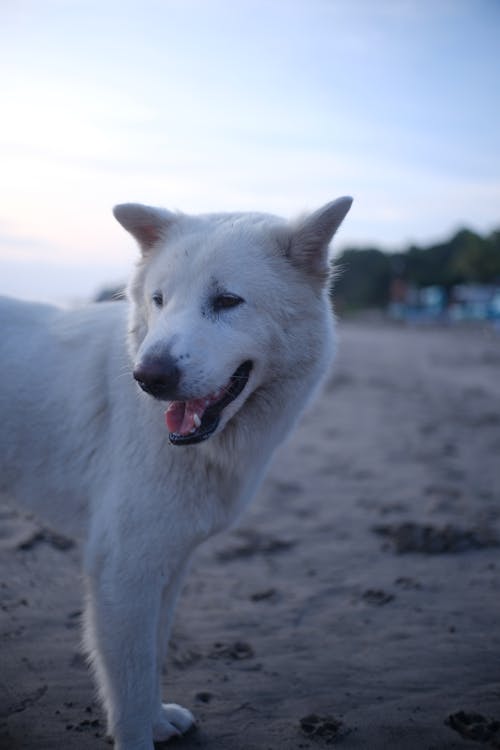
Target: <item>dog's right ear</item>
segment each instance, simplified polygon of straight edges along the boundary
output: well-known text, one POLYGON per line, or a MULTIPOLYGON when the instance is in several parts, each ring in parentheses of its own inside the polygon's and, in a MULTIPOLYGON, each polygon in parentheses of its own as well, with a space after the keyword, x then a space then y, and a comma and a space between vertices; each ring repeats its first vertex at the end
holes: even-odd
POLYGON ((328 246, 333 237, 349 210, 353 201, 352 197, 344 196, 324 206, 307 217, 294 226, 290 245, 287 251, 287 256, 293 264, 299 267, 312 277, 324 282, 328 279, 329 266, 328 257, 328 246))
POLYGON ((116 205, 113 209, 113 213, 118 222, 129 232, 133 235, 140 247, 143 255, 147 255, 158 242, 164 239, 169 227, 176 219, 176 215, 164 209, 147 206, 141 204, 129 203, 116 205))

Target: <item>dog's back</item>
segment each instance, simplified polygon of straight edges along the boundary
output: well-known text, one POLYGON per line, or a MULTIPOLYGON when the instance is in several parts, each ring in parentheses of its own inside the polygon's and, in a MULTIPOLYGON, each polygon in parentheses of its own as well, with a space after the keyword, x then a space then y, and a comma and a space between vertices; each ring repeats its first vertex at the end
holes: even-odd
POLYGON ((53 357, 53 344, 47 334, 57 315, 57 310, 51 306, 24 302, 8 298, 0 298, 0 317, 2 332, 0 339, 0 409, 3 439, 0 457, 0 489, 9 488, 10 492, 23 483, 23 476, 38 470, 45 460, 39 456, 39 444, 50 442, 50 433, 41 440, 37 428, 39 410, 47 396, 47 364, 53 357))
POLYGON ((120 303, 104 303, 70 311, 47 305, 20 301, 0 297, 0 318, 2 329, 0 340, 0 412, 1 418, 0 493, 65 530, 77 533, 87 501, 89 477, 95 482, 95 470, 100 462, 94 451, 102 440, 102 431, 108 419, 110 398, 117 398, 118 392, 131 388, 124 369, 127 362, 124 343, 126 326, 124 305, 120 303))

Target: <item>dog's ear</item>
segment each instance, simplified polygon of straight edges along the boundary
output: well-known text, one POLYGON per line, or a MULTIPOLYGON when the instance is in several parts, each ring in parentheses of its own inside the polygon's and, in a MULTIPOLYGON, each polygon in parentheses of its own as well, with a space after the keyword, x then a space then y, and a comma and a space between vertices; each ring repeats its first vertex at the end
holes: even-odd
POLYGON ((329 270, 328 255, 328 247, 335 233, 351 207, 352 197, 341 197, 302 219, 292 228, 292 234, 287 250, 287 256, 291 262, 319 280, 327 279, 329 270))
POLYGON ((147 255, 154 246, 157 243, 164 238, 172 222, 176 220, 177 216, 167 210, 133 203, 119 204, 113 208, 113 213, 118 222, 128 231, 132 234, 137 241, 142 251, 143 255, 147 255))

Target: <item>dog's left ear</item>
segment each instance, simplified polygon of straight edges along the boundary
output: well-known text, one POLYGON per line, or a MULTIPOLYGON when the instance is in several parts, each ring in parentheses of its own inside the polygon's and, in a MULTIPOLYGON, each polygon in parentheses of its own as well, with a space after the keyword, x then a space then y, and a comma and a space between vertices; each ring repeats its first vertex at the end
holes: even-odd
POLYGON ((290 243, 287 250, 287 256, 291 262, 319 280, 327 278, 329 269, 328 256, 328 247, 335 233, 351 207, 353 198, 344 196, 328 204, 303 219, 293 228, 290 243))
POLYGON ((176 215, 164 209, 147 206, 141 204, 129 203, 117 205, 113 209, 113 213, 118 222, 128 231, 132 234, 137 241, 141 249, 143 255, 147 255, 157 243, 165 238, 169 227, 176 219, 176 215))

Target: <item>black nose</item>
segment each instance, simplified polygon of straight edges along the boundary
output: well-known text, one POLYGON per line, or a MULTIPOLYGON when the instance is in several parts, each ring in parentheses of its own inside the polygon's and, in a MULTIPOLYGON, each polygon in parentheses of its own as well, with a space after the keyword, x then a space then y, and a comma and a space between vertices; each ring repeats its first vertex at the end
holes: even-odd
POLYGON ((180 378, 180 371, 171 355, 167 354, 161 356, 157 355, 144 358, 136 367, 133 372, 133 376, 144 391, 156 398, 164 400, 170 400, 175 398, 175 394, 179 384, 180 378))

